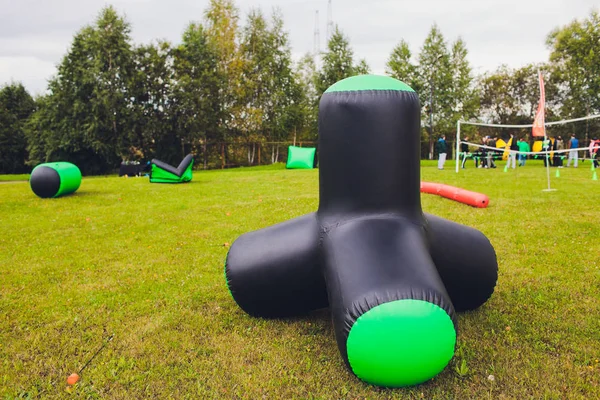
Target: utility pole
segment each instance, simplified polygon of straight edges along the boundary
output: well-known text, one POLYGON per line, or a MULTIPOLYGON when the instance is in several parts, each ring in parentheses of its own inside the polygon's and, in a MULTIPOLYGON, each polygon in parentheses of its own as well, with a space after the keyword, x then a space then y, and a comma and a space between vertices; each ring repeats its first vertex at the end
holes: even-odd
POLYGON ((433 96, 434 91, 433 84, 433 72, 430 78, 430 97, 429 101, 430 107, 430 128, 429 151, 429 159, 432 160, 433 158, 433 149, 434 131, 433 116, 434 112, 433 107, 434 109, 433 96))
POLYGON ((327 22, 326 33, 326 38, 327 44, 331 38, 332 34, 333 36, 334 26, 332 16, 332 0, 328 0, 327 22))
POLYGON ((429 159, 431 160, 433 159, 434 145, 433 147, 434 139, 434 95, 434 81, 436 69, 437 62, 444 56, 440 54, 434 60, 432 66, 432 70, 430 80, 430 127, 429 150, 429 159))
POLYGON ((319 19, 319 12, 317 9, 315 12, 315 19, 314 38, 313 49, 313 53, 316 58, 320 52, 320 40, 319 19))

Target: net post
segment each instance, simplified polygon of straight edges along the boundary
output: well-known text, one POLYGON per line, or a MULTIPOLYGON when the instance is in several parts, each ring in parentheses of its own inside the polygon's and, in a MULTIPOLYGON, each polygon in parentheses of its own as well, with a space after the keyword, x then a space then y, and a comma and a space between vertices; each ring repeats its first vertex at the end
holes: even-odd
POLYGON ((460 120, 458 120, 457 123, 456 143, 456 149, 455 153, 456 163, 456 173, 460 172, 459 171, 459 167, 460 159, 459 155, 460 141, 460 120))

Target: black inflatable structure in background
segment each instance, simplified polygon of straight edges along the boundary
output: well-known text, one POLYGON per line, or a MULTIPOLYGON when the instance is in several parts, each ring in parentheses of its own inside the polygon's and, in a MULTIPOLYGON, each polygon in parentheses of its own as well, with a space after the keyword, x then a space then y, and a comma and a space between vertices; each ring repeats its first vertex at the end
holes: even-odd
POLYGON ((226 262, 226 279, 233 298, 244 311, 258 317, 291 317, 330 305, 339 350, 348 368, 360 378, 375 385, 394 387, 412 385, 427 381, 443 370, 453 356, 456 337, 456 311, 472 310, 483 304, 493 293, 497 278, 497 262, 495 252, 488 239, 477 230, 422 212, 420 201, 420 167, 419 162, 420 106, 417 94, 408 86, 393 78, 365 75, 343 80, 330 87, 321 98, 319 120, 320 162, 320 194, 318 211, 268 228, 242 235, 231 246, 226 262))

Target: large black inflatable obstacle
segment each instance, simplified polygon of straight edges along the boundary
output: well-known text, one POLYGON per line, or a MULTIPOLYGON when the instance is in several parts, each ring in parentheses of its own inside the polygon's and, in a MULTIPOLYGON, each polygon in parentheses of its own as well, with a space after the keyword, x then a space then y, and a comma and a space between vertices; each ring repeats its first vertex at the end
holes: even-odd
POLYGON ((193 173, 192 169, 194 161, 193 155, 189 154, 181 161, 177 168, 162 161, 156 159, 152 159, 151 164, 150 182, 155 183, 180 183, 192 181, 193 173))
POLYGON ((410 87, 392 78, 366 75, 346 79, 331 86, 321 98, 319 119, 320 149, 320 203, 318 211, 262 230, 243 235, 234 242, 227 256, 226 277, 232 296, 243 310, 257 317, 289 317, 330 305, 340 354, 352 372, 369 383, 393 387, 422 383, 441 372, 453 356, 456 337, 455 310, 472 310, 483 304, 492 295, 497 279, 497 262, 495 252, 488 239, 479 231, 422 212, 420 202, 419 138, 420 124, 420 107, 418 97, 410 87))
POLYGON ((34 168, 30 176, 30 186, 33 192, 38 196, 42 198, 50 198, 57 197, 75 192, 80 187, 82 176, 80 170, 76 165, 66 162, 53 162, 40 164, 34 168))

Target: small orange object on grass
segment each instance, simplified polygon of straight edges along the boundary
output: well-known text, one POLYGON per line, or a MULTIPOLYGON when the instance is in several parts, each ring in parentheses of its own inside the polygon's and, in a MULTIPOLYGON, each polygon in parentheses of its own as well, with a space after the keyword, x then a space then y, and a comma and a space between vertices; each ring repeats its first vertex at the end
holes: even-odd
POLYGON ((80 377, 77 373, 72 373, 67 379, 67 384, 69 385, 73 385, 77 383, 79 381, 80 377))

